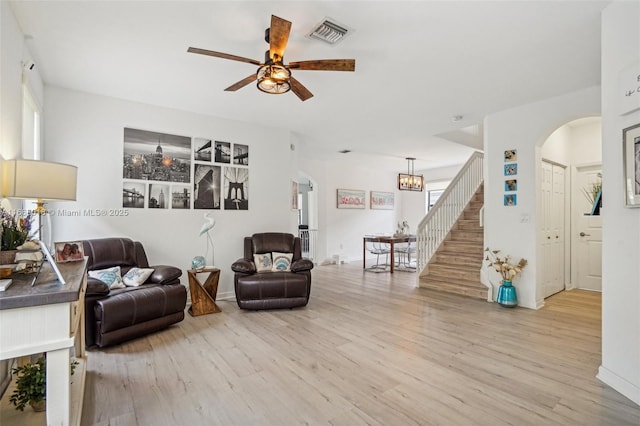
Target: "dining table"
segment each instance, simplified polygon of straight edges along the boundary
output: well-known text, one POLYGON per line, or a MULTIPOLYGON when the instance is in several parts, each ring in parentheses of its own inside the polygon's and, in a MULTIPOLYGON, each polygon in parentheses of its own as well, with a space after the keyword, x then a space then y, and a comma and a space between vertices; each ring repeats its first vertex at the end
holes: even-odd
POLYGON ((363 238, 363 269, 366 269, 366 252, 367 254, 366 246, 368 242, 383 243, 389 244, 390 256, 390 268, 389 272, 394 274, 394 266, 395 262, 394 257, 394 244, 401 243, 416 242, 416 235, 411 235, 405 234, 401 235, 395 234, 397 235, 365 235, 363 238))

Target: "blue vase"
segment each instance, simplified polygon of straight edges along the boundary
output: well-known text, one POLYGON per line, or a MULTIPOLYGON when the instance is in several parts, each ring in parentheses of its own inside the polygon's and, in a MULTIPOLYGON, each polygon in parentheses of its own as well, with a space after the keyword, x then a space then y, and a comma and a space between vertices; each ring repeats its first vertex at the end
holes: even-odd
POLYGON ((518 305, 516 289, 512 284, 512 282, 507 280, 503 280, 503 284, 499 288, 497 297, 497 301, 501 306, 508 307, 514 307, 518 305))

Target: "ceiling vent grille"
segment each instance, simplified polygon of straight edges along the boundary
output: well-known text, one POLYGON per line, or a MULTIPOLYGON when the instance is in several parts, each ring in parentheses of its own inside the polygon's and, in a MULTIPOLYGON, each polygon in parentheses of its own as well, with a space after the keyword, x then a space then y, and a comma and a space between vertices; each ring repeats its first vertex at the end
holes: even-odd
POLYGON ((331 45, 335 45, 348 35, 352 30, 344 25, 336 23, 335 21, 330 18, 325 18, 322 22, 315 26, 313 30, 308 35, 309 38, 316 39, 331 45))

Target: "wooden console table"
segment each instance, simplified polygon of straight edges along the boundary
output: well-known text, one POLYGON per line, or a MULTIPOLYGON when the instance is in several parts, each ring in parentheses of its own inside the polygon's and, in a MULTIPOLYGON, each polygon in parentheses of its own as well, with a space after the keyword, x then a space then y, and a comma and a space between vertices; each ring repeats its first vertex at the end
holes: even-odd
MULTIPOLYGON (((86 289, 86 272, 87 262, 86 258, 81 261, 58 264, 60 271, 66 281, 65 285, 60 284, 50 265, 45 263, 34 286, 30 286, 34 275, 12 274, 13 284, 5 291, 0 293, 0 359, 4 360, 46 352, 47 371, 46 394, 47 405, 46 416, 46 425, 80 425, 81 417, 86 369, 84 315, 84 296, 86 289), (71 348, 74 348, 75 358, 79 363, 72 377, 70 373, 71 348)), ((17 411, 8 401, 13 385, 10 385, 0 403, 0 424, 7 426, 11 424, 44 424, 45 413, 35 413, 29 407, 23 412, 17 411)))
POLYGON ((193 316, 198 316, 213 313, 217 313, 221 312, 220 308, 215 303, 220 274, 220 270, 216 268, 205 268, 197 270, 193 269, 188 270, 189 285, 192 304, 187 311, 193 316), (203 285, 197 278, 197 273, 209 273, 203 285))

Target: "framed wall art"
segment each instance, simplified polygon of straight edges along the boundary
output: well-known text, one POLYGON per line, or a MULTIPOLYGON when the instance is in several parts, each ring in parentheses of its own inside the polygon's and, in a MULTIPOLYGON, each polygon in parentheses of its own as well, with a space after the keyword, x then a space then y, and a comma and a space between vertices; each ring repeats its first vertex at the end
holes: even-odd
POLYGON ((640 207, 640 124, 623 129, 623 154, 625 185, 625 207, 640 207))
POLYGON ((504 206, 516 206, 517 204, 517 195, 515 194, 507 194, 509 195, 504 195, 504 206))
POLYGON ((372 191, 370 193, 370 209, 394 210, 394 193, 390 192, 372 191))
POLYGON ((363 190, 337 189, 337 209, 365 209, 365 204, 366 192, 363 190))
POLYGON ((511 163, 509 164, 505 164, 504 167, 504 175, 506 176, 510 176, 517 175, 518 167, 517 163, 511 163))

